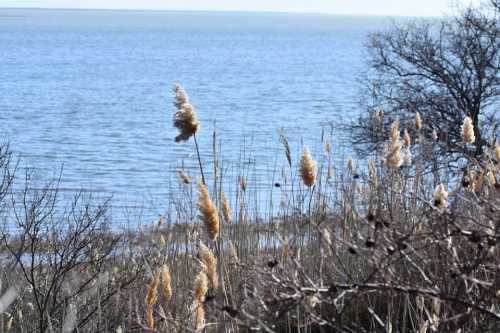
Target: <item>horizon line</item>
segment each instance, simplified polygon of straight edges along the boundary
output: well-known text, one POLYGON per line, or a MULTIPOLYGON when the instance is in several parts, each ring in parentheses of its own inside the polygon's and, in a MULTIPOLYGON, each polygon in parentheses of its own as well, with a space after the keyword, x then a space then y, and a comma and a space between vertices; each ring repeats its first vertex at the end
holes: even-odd
POLYGON ((414 18, 423 18, 427 17, 432 18, 439 17, 441 16, 433 16, 429 15, 425 16, 411 15, 400 15, 388 14, 384 15, 380 14, 366 14, 332 13, 308 12, 298 12, 276 11, 240 10, 202 10, 204 9, 196 10, 188 9, 184 10, 176 9, 137 9, 115 8, 84 8, 40 7, 0 7, 0 10, 54 10, 69 11, 73 10, 78 11, 115 11, 140 12, 144 11, 151 12, 184 12, 201 13, 205 12, 210 13, 223 13, 268 14, 287 14, 310 15, 340 16, 379 17, 384 17, 389 18, 393 17, 414 18))

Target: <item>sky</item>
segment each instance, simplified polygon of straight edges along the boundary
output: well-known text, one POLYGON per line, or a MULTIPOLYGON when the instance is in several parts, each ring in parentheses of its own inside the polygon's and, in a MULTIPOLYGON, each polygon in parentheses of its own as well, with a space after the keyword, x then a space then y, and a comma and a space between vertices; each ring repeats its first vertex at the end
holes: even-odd
POLYGON ((197 10, 230 11, 296 12, 311 13, 346 14, 361 15, 422 16, 438 16, 449 13, 451 7, 458 2, 462 4, 479 3, 480 0, 181 0, 57 0, 0 0, 0 7, 7 8, 71 8, 94 9, 120 9, 173 10, 197 10))

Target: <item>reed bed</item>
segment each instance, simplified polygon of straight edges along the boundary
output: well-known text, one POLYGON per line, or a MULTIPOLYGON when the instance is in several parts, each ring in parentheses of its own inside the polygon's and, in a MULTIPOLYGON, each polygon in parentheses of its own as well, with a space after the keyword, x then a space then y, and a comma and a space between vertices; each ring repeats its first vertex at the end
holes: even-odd
POLYGON ((201 126, 183 88, 175 84, 174 97, 174 126, 180 130, 176 141, 193 141, 197 152, 199 170, 187 172, 179 160, 175 213, 167 211, 156 220, 139 225, 134 221, 129 231, 119 235, 106 229, 105 213, 82 214, 82 221, 93 215, 94 220, 79 232, 66 247, 77 248, 75 259, 57 247, 57 229, 40 234, 20 218, 18 225, 25 228, 25 235, 16 236, 3 232, 1 252, 3 260, 2 293, 1 330, 15 332, 61 331, 233 332, 500 332, 499 281, 498 277, 500 224, 499 179, 500 148, 496 141, 484 162, 468 155, 466 146, 474 143, 472 124, 465 118, 462 128, 465 164, 463 170, 452 170, 440 161, 442 167, 429 170, 423 164, 434 142, 420 131, 426 120, 416 115, 414 128, 400 129, 397 119, 388 129, 382 128, 383 109, 374 111, 373 126, 388 138, 385 149, 372 155, 367 162, 350 157, 341 165, 335 165, 330 135, 326 135, 313 152, 304 144, 302 156, 294 156, 284 130, 277 131, 277 144, 281 147, 275 163, 275 186, 280 188, 279 207, 265 217, 251 207, 262 203, 260 198, 252 197, 252 170, 242 163, 240 171, 228 173, 214 128, 212 161, 202 161, 196 136, 201 126), (51 290, 47 289, 47 280, 56 280, 61 272, 69 272, 51 290), (227 174, 240 175, 235 179, 227 179, 227 174), (99 228, 91 227, 101 220, 99 228))

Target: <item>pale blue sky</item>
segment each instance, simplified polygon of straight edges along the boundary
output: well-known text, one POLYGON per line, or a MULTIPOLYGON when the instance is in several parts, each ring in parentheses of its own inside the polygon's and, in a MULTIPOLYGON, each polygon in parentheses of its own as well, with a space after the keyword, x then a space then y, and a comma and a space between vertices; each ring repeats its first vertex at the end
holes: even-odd
MULTIPOLYGON (((113 9, 188 10, 246 11, 296 12, 346 14, 393 15, 425 16, 430 15, 435 16, 450 12, 450 8, 453 3, 469 4, 471 0, 299 0, 167 0, 36 0, 0 0, 0 7, 30 7, 53 8, 86 8, 113 9)), ((472 0, 474 4, 480 0, 472 0)))

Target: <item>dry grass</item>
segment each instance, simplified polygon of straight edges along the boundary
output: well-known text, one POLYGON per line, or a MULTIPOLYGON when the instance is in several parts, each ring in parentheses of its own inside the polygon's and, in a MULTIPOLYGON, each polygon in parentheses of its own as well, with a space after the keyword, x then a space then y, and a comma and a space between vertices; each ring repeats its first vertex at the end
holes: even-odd
MULTIPOLYGON (((135 227, 111 247, 117 256, 109 259, 96 242, 81 251, 90 260, 78 268, 80 273, 68 277, 64 285, 70 285, 71 279, 96 277, 78 296, 78 302, 97 309, 90 320, 81 324, 81 330, 131 331, 141 329, 157 332, 339 332, 496 332, 500 331, 500 304, 497 294, 500 284, 497 273, 500 235, 498 143, 492 145, 489 164, 481 164, 472 159, 467 161, 468 179, 462 179, 462 174, 422 173, 421 162, 425 157, 411 142, 428 140, 419 132, 423 120, 417 115, 414 128, 405 130, 401 141, 398 121, 392 124, 385 151, 374 152, 369 161, 344 160, 341 167, 334 168, 332 145, 329 137, 318 146, 324 152, 314 152, 318 161, 313 160, 309 147, 304 147, 302 157, 295 159, 283 131, 277 137, 284 149, 282 165, 276 164, 276 174, 283 179, 279 210, 264 218, 251 213, 249 203, 260 202, 254 197, 251 169, 236 170, 231 176, 216 170, 225 170, 224 160, 216 155, 213 169, 219 176, 210 187, 200 178, 194 185, 179 170, 181 191, 173 215, 165 211, 160 219, 144 223, 141 230, 135 227), (231 202, 222 187, 231 189, 231 202), (98 302, 106 294, 112 301, 98 302), (219 224, 221 216, 229 223, 219 224)), ((20 291, 3 314, 2 330, 37 331, 35 323, 40 320, 33 291, 26 288, 20 291)), ((33 270, 33 288, 41 294, 50 265, 46 264, 33 270)), ((18 251, 28 240, 3 236, 12 251, 2 248, 3 256, 18 251)), ((63 310, 50 317, 51 323, 62 323, 70 308, 62 303, 63 310)), ((21 273, 19 266, 13 265, 4 274, 12 284, 21 273)), ((178 87, 175 104, 178 109, 188 102, 186 93, 178 87)), ((40 253, 49 253, 54 247, 50 237, 41 241, 40 253)), ((382 108, 373 114, 374 123, 380 126, 383 113, 382 108)), ((471 132, 465 122, 463 132, 471 132)))

